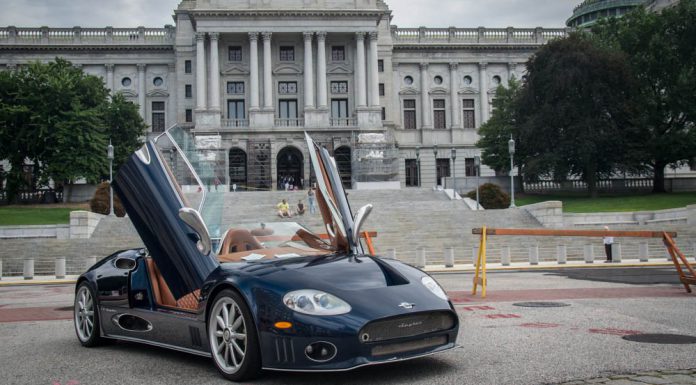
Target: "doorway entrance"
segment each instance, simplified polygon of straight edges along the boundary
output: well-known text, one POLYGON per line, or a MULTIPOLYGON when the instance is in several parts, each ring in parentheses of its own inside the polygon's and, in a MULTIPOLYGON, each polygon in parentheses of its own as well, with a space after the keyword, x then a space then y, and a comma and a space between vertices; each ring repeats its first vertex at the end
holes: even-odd
POLYGON ((278 190, 284 190, 286 182, 292 187, 303 189, 304 176, 303 171, 303 155, 299 149, 292 147, 285 147, 278 153, 277 160, 277 186, 278 190))
POLYGON ((236 191, 246 191, 248 183, 247 172, 247 156, 246 152, 238 148, 232 148, 229 153, 229 168, 230 188, 231 192, 235 183, 237 188, 236 191))
POLYGON ((344 189, 348 189, 352 188, 352 167, 351 148, 347 146, 341 146, 334 150, 334 156, 343 187, 344 189))

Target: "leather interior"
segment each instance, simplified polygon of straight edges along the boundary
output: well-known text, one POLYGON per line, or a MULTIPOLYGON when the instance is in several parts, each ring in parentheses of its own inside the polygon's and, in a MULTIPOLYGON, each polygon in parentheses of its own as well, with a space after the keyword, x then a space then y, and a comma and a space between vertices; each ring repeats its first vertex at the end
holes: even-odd
POLYGON ((146 258, 147 268, 155 299, 157 305, 191 311, 196 311, 198 308, 198 298, 200 294, 199 289, 183 297, 177 301, 172 294, 168 286, 152 258, 146 258))
POLYGON ((230 229, 227 233, 223 241, 221 251, 220 249, 220 254, 225 254, 262 249, 263 247, 250 231, 242 229, 230 229))

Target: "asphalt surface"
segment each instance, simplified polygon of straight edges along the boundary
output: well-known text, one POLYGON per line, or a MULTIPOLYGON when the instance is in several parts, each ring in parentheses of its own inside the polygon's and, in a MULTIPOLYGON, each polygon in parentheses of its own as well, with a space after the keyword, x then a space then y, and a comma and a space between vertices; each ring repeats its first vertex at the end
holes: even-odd
MULTIPOLYGON (((436 276, 444 287, 459 298, 457 308, 461 323, 458 343, 463 347, 440 355, 405 362, 359 369, 354 371, 334 374, 308 374, 265 372, 254 384, 536 384, 559 383, 600 378, 605 383, 639 377, 639 372, 696 368, 696 344, 669 345, 628 341, 621 337, 644 333, 666 333, 696 336, 696 294, 687 295, 679 284, 672 269, 587 269, 567 271, 503 272, 489 274, 489 298, 470 297, 472 274, 449 274, 436 276), (520 300, 550 300, 571 306, 551 308, 533 308, 514 306, 520 300), (570 292, 586 292, 583 298, 564 299, 570 292), (621 293, 635 293, 627 297, 621 293)), ((133 343, 119 342, 90 350, 79 345, 70 320, 38 321, 2 321, 2 312, 20 312, 19 307, 31 313, 36 309, 50 308, 58 315, 69 313, 61 309, 72 304, 72 289, 68 286, 44 286, 40 287, 0 287, 0 384, 225 384, 209 359, 133 343)))

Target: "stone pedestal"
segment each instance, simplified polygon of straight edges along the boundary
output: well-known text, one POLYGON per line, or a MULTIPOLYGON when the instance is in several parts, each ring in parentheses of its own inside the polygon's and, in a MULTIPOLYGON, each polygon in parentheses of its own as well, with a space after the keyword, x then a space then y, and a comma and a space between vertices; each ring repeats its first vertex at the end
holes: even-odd
POLYGON ((566 264, 567 262, 567 247, 564 245, 558 245, 557 248, 557 263, 560 264, 566 264))
POLYGON ((274 111, 270 110, 258 110, 256 111, 250 111, 249 115, 251 128, 272 128, 275 124, 275 116, 274 111))
POLYGON ((34 275, 34 260, 33 258, 29 258, 24 260, 23 267, 23 277, 25 280, 29 280, 33 279, 34 275))
POLYGON ((619 243, 614 243, 612 246, 612 261, 615 262, 621 262, 622 260, 622 251, 621 244, 619 243))
POLYGON ((585 245, 584 246, 584 259, 586 263, 592 263, 594 262, 594 258, 593 247, 591 244, 587 244, 585 245))
POLYGON ((447 247, 445 250, 444 257, 444 261, 445 267, 450 268, 454 267, 454 248, 452 247, 447 247))
POLYGON ((509 246, 508 246, 501 248, 501 262, 503 266, 510 266, 511 262, 511 251, 509 246))
POLYGON ((55 259, 55 273, 56 279, 64 279, 66 275, 66 258, 64 257, 60 257, 55 259))
POLYGON ((534 245, 529 247, 529 259, 530 265, 538 265, 539 263, 539 249, 538 245, 534 245))
POLYGON ((221 126, 221 112, 213 110, 195 110, 195 125, 196 129, 211 129, 209 128, 219 129, 221 126))
POLYGON ((419 247, 417 250, 416 263, 416 267, 423 268, 425 267, 426 263, 425 249, 423 247, 419 247))
POLYGON ((648 262, 649 260, 648 242, 641 242, 639 246, 639 256, 640 262, 648 262))
POLYGON ((381 108, 367 107, 360 107, 356 110, 357 114, 357 121, 359 129, 367 129, 382 128, 381 112, 381 108))
POLYGON ((330 127, 329 113, 329 109, 305 108, 305 128, 322 128, 326 129, 330 127))

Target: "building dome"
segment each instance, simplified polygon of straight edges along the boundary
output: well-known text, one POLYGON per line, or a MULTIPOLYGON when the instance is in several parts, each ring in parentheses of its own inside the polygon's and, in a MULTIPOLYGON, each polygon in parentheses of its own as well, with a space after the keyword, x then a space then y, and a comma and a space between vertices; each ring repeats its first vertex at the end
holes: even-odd
POLYGON ((609 17, 619 17, 631 11, 636 7, 643 6, 647 0, 585 0, 574 9, 573 14, 566 22, 566 26, 577 28, 587 28, 596 23, 598 19, 609 17))

